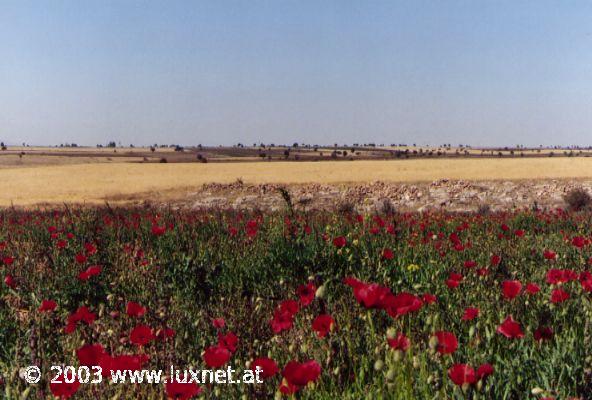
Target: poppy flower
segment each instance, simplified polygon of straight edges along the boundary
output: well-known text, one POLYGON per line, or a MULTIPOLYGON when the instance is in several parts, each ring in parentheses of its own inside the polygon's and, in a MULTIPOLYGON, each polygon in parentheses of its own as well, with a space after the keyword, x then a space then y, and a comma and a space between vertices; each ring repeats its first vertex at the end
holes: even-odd
POLYGON ((389 288, 373 283, 365 283, 351 277, 344 279, 344 283, 353 289, 354 296, 360 304, 367 308, 383 308, 388 297, 391 293, 389 288))
POLYGON ((457 350, 458 346, 458 342, 456 336, 452 332, 444 331, 436 331, 433 336, 437 339, 436 350, 441 354, 452 354, 457 350))
POLYGON ((88 256, 93 255, 97 252, 97 248, 91 243, 85 243, 84 248, 85 246, 86 253, 88 256))
POLYGON ((150 357, 145 354, 136 355, 130 354, 124 354, 113 357, 106 353, 101 359, 99 365, 102 369, 102 376, 105 377, 110 376, 111 371, 125 371, 123 370, 135 371, 140 370, 150 357))
POLYGON ((218 333, 218 345, 219 345, 226 348, 227 349, 232 353, 236 351, 238 344, 238 337, 232 332, 228 332, 227 334, 223 335, 220 333, 218 333))
POLYGON ((214 328, 219 329, 221 329, 225 327, 225 322, 224 318, 216 318, 212 320, 212 324, 214 328))
POLYGON ((266 357, 262 357, 254 360, 252 364, 254 370, 258 367, 261 371, 259 375, 261 379, 267 379, 277 374, 279 370, 277 365, 274 360, 266 357))
POLYGON ((346 246, 346 239, 344 236, 340 236, 333 239, 333 245, 337 248, 342 248, 346 246))
POLYGON ((402 333, 398 333, 394 338, 387 338, 388 345, 393 349, 396 350, 406 351, 410 346, 410 342, 409 338, 402 333))
POLYGON ((448 371, 448 375, 452 382, 456 385, 461 386, 467 384, 472 384, 476 382, 476 375, 474 369, 470 365, 466 364, 454 364, 448 371))
POLYGON ((551 298, 551 302, 555 304, 558 303, 565 301, 570 298, 570 294, 567 292, 561 289, 555 289, 552 291, 551 298))
POLYGON ((477 308, 470 307, 466 308, 463 315, 461 319, 464 321, 470 321, 474 319, 478 316, 480 311, 478 308, 477 308))
POLYGON ((326 314, 322 314, 317 316, 312 323, 312 329, 317 333, 318 337, 323 338, 332 330, 335 325, 335 321, 330 315, 326 314))
POLYGON ((57 303, 53 300, 43 300, 41 303, 41 304, 38 309, 39 312, 50 312, 54 311, 57 306, 57 303))
POLYGON ((94 321, 96 319, 96 315, 89 310, 87 306, 82 306, 77 309, 77 311, 69 316, 67 320, 67 324, 65 329, 65 333, 69 334, 75 331, 78 323, 82 321, 86 323, 87 325, 91 325, 94 321))
POLYGON ((282 372, 282 376, 284 377, 288 384, 293 386, 299 389, 305 386, 310 382, 314 382, 319 378, 321 371, 320 365, 314 360, 310 360, 302 363, 295 361, 291 361, 287 363, 282 372))
POLYGON ((87 257, 83 254, 81 253, 77 253, 75 257, 75 261, 79 264, 83 264, 87 261, 87 257))
POLYGON ((427 304, 433 304, 437 302, 437 297, 431 294, 427 293, 425 293, 422 297, 423 302, 427 304))
POLYGON ((14 279, 11 275, 6 275, 4 281, 5 284, 10 288, 15 289, 16 287, 16 283, 14 279))
POLYGON ((592 274, 588 271, 583 271, 579 276, 579 280, 581 284, 583 290, 587 292, 592 292, 592 274))
POLYGON ((554 335, 552 328, 543 326, 540 326, 535 330, 533 335, 535 340, 538 341, 547 341, 553 339, 554 335))
POLYGON ((139 303, 131 301, 127 303, 126 310, 127 315, 131 317, 139 317, 143 316, 146 312, 146 308, 142 306, 139 303))
POLYGON ((4 256, 2 260, 5 265, 8 266, 12 265, 15 259, 13 257, 9 256, 4 256))
POLYGON ((587 244, 587 240, 583 237, 579 236, 577 236, 572 239, 572 245, 578 248, 582 248, 583 247, 587 244))
POLYGON ((554 251, 550 250, 544 250, 543 255, 546 260, 554 260, 556 259, 557 255, 554 251))
POLYGON ((66 383, 64 380, 64 376, 63 374, 54 381, 53 379, 50 385, 50 390, 53 395, 61 399, 67 399, 74 395, 78 390, 80 386, 80 382, 76 379, 71 383, 66 383))
POLYGON ((464 263, 464 267, 469 269, 473 268, 477 266, 477 263, 473 260, 466 260, 464 263))
POLYGON ((511 300, 518 296, 521 292, 522 286, 521 282, 517 280, 507 280, 502 283, 502 290, 504 298, 511 300))
POLYGON ((386 260, 392 260, 394 257, 394 253, 391 249, 385 248, 382 252, 382 258, 386 260))
POLYGON ((299 308, 298 302, 291 300, 284 300, 274 312, 273 318, 270 322, 271 328, 274 333, 279 333, 285 330, 291 329, 293 325, 293 320, 296 313, 298 312, 299 308))
POLYGON ((174 382, 167 382, 165 387, 167 398, 177 400, 187 400, 192 398, 198 395, 202 392, 202 388, 195 383, 191 382, 186 383, 174 382))
POLYGON ((497 327, 497 332, 503 335, 509 339, 520 338, 524 337, 524 334, 519 323, 513 320, 512 316, 508 316, 501 325, 497 327))
POLYGON ((575 271, 567 269, 551 269, 547 272, 546 279, 547 283, 553 285, 560 285, 567 282, 578 279, 578 275, 575 271))
POLYGON ((165 234, 166 232, 166 225, 163 226, 153 225, 151 229, 152 234, 156 236, 161 236, 165 234))
POLYGON ((162 329, 157 330, 156 337, 162 340, 166 340, 167 338, 171 338, 175 336, 176 333, 174 329, 166 327, 162 329))
POLYGON ((463 280, 463 276, 462 275, 457 273, 451 272, 449 275, 449 277, 445 282, 447 286, 451 289, 458 287, 462 280, 463 280))
POLYGON ((490 264, 493 266, 496 266, 500 264, 501 260, 501 256, 497 255, 492 255, 490 260, 490 264))
POLYGON ((525 290, 529 295, 533 295, 539 292, 540 291, 540 287, 537 285, 533 283, 528 283, 525 290))
POLYGON ((478 367, 478 368, 476 372, 477 379, 479 380, 483 380, 494 373, 494 369, 492 365, 488 363, 485 363, 478 367))
POLYGON ((230 351, 226 348, 219 345, 214 345, 216 346, 211 346, 206 349, 203 356, 204 361, 208 367, 214 368, 218 368, 226 364, 230 359, 231 355, 230 351))
POLYGON ((387 312, 391 317, 396 318, 405 315, 412 312, 418 311, 423 305, 422 300, 418 297, 410 293, 403 292, 396 295, 388 295, 384 303, 387 312))
POLYGON ((85 281, 89 280, 91 277, 96 276, 100 274, 102 270, 102 267, 98 265, 93 265, 95 266, 91 266, 84 271, 81 272, 78 276, 79 280, 85 281))
POLYGON ((151 328, 146 325, 138 325, 134 327, 130 333, 130 339, 131 343, 139 346, 143 346, 149 343, 156 338, 151 328))
POLYGON ((305 285, 301 285, 298 287, 296 292, 299 298, 301 305, 306 306, 312 303, 315 297, 316 287, 313 282, 309 282, 309 283, 305 285))
POLYGON ((98 366, 100 363, 102 358, 106 353, 102 345, 98 344, 87 344, 76 350, 76 354, 79 361, 80 365, 89 366, 98 366))

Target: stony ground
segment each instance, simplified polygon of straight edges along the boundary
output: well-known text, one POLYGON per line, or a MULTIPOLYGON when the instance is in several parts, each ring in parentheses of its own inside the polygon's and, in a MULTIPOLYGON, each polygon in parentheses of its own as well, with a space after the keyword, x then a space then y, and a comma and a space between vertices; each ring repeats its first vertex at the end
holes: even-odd
POLYGON ((460 212, 477 210, 481 207, 487 207, 493 211, 536 206, 543 209, 564 206, 563 195, 573 188, 580 187, 592 191, 592 181, 561 180, 535 181, 477 181, 440 180, 429 183, 408 184, 379 182, 350 185, 336 185, 314 184, 285 186, 274 184, 249 185, 238 182, 230 184, 206 184, 200 190, 190 193, 187 199, 174 205, 180 208, 202 209, 207 208, 220 208, 276 210, 286 205, 279 190, 284 186, 289 192, 295 207, 311 210, 329 210, 354 208, 358 211, 369 211, 380 210, 390 203, 398 211, 411 211, 444 210, 460 212))

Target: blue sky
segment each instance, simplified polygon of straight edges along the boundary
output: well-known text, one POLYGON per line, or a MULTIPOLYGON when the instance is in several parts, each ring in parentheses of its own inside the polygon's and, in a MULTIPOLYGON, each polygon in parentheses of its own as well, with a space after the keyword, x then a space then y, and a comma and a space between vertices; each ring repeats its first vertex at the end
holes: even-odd
POLYGON ((329 1, 105 1, 48 1, 0 0, 0 140, 11 143, 56 144, 67 142, 89 145, 115 140, 124 144, 177 143, 185 144, 282 143, 390 143, 500 145, 592 145, 592 1, 329 1))

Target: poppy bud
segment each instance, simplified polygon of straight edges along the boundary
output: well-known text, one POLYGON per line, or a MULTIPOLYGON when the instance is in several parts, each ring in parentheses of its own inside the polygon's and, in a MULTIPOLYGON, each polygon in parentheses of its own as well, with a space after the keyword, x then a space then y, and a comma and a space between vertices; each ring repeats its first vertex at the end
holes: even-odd
POLYGON ((325 298, 326 290, 325 285, 321 285, 316 291, 315 293, 315 297, 322 299, 325 298))
POLYGON ((396 329, 392 327, 391 327, 387 329, 387 334, 386 332, 387 339, 394 339, 396 337, 397 333, 396 329))
POLYGON ((245 367, 246 369, 250 369, 251 363, 251 361, 249 360, 245 362, 245 367))
POLYGON ((340 369, 341 368, 337 367, 333 370, 333 374, 336 376, 339 375, 340 371, 340 369))
POLYGON ((420 367, 420 363, 418 358, 417 357, 413 357, 413 368, 418 369, 420 367))
POLYGON ((531 390, 531 394, 535 395, 540 395, 546 392, 542 389, 538 387, 536 387, 531 390))
POLYGON ((465 383, 463 384, 462 385, 462 391, 466 393, 470 387, 470 384, 469 383, 465 383))
POLYGON ((429 347, 431 350, 435 350, 438 345, 438 338, 434 335, 432 336, 431 336, 429 341, 428 343, 429 347))
POLYGON ((396 376, 395 375, 396 373, 394 369, 392 368, 390 369, 389 369, 386 375, 386 379, 389 381, 394 381, 396 376))
POLYGON ((481 391, 483 387, 483 381, 480 379, 477 383, 476 387, 477 391, 481 391))
POLYGON ((475 332, 475 327, 473 326, 471 326, 469 330, 469 337, 472 338, 474 336, 475 332))
POLYGON ((294 352, 295 346, 292 344, 290 344, 288 348, 288 349, 290 353, 294 352))
POLYGON ((394 353, 394 360, 397 362, 401 361, 403 354, 401 350, 396 350, 394 353))
POLYGON ((306 344, 302 344, 300 348, 301 352, 303 353, 307 353, 308 351, 308 346, 306 344))
POLYGON ((375 371, 379 371, 382 370, 383 366, 384 366, 384 362, 381 360, 379 359, 375 361, 374 365, 374 369, 375 371))
POLYGON ((283 396, 281 392, 277 391, 274 396, 274 400, 282 400, 283 396))

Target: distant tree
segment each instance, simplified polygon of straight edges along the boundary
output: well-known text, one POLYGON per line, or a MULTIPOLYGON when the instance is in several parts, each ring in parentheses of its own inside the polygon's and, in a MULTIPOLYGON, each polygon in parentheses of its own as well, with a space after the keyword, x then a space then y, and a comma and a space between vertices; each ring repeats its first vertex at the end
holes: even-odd
POLYGON ((112 148, 118 147, 117 146, 115 141, 110 141, 107 146, 107 147, 112 148))

